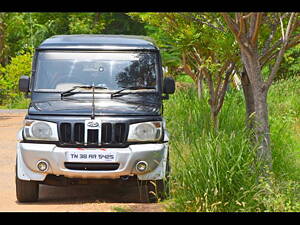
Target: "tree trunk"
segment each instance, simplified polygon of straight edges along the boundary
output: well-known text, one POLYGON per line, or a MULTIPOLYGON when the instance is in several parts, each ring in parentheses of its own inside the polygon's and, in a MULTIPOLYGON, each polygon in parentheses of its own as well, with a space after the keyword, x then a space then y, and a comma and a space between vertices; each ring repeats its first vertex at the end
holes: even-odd
POLYGON ((254 128, 253 119, 255 110, 253 93, 251 84, 245 68, 241 75, 241 82, 245 100, 246 112, 246 126, 248 129, 252 129, 254 128))
POLYGON ((218 113, 214 112, 217 110, 215 108, 217 107, 212 107, 211 110, 211 115, 212 127, 214 132, 217 133, 219 129, 219 122, 218 113))
POLYGON ((200 74, 197 78, 197 89, 198 97, 199 99, 203 99, 203 76, 201 75, 200 74))
POLYGON ((258 90, 260 88, 253 88, 257 90, 255 90, 254 98, 255 104, 255 119, 256 117, 255 123, 256 143, 260 145, 259 146, 257 150, 257 158, 258 162, 263 162, 262 166, 267 165, 268 169, 272 169, 272 157, 270 145, 270 134, 268 116, 267 94, 267 92, 258 90))
POLYGON ((265 176, 267 171, 272 169, 272 155, 270 145, 270 135, 269 126, 268 115, 267 94, 268 90, 265 83, 262 79, 261 69, 258 55, 256 51, 252 49, 247 51, 241 50, 243 62, 248 75, 249 80, 251 84, 252 88, 253 99, 255 112, 254 117, 254 123, 253 123, 255 135, 255 140, 258 147, 257 150, 257 160, 261 167, 263 173, 265 176))
POLYGON ((217 110, 218 104, 217 97, 215 94, 214 88, 214 84, 212 79, 212 75, 210 73, 206 72, 206 80, 209 92, 209 94, 210 98, 209 98, 208 102, 210 106, 210 112, 211 126, 213 131, 216 132, 218 131, 218 126, 219 128, 218 121, 218 115, 217 110))

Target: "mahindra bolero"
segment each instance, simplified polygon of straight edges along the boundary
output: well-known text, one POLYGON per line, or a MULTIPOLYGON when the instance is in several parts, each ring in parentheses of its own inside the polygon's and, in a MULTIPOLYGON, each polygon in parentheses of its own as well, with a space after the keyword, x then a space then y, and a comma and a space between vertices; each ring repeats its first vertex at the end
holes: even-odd
MULTIPOLYGON (((158 195, 166 191, 166 179, 170 170, 169 164, 168 143, 169 139, 165 121, 163 117, 163 100, 175 91, 175 84, 173 79, 169 77, 163 78, 162 64, 159 49, 147 38, 139 36, 113 35, 58 35, 47 39, 36 48, 33 59, 31 76, 21 76, 19 83, 19 90, 25 93, 31 100, 23 125, 17 135, 16 170, 16 192, 17 200, 21 202, 37 201, 39 196, 39 184, 55 185, 72 184, 67 181, 89 181, 113 179, 130 180, 134 179, 148 185, 154 182, 158 195)), ((147 196, 151 199, 149 188, 145 188, 147 196)))

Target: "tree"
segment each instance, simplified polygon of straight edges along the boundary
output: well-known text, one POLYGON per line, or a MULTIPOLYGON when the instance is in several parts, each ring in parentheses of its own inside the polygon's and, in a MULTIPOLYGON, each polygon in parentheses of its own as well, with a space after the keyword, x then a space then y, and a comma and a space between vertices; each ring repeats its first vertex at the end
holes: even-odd
MULTIPOLYGON (((0 96, 0 103, 5 104, 8 100, 12 100, 18 95, 15 93, 15 88, 17 84, 20 73, 20 71, 24 71, 22 61, 24 61, 24 57, 30 61, 33 50, 45 39, 55 35, 64 34, 96 34, 107 33, 132 34, 132 32, 141 32, 145 31, 142 24, 133 20, 124 13, 104 13, 100 12, 76 13, 52 13, 42 13, 38 12, 30 13, 9 12, 7 13, 0 13, 0 89, 2 89, 0 96), (19 64, 21 65, 20 70, 16 70, 19 64), (17 73, 12 73, 17 71, 17 73)), ((29 66, 32 66, 29 61, 29 66)))
POLYGON ((145 34, 145 30, 142 24, 132 19, 124 13, 114 13, 86 12, 82 13, 64 12, 51 12, 47 13, 43 12, 30 12, 20 13, 11 12, 7 13, 0 13, 0 62, 3 66, 9 62, 10 58, 16 56, 20 50, 31 51, 41 43, 45 39, 55 35, 64 34, 99 34, 103 33, 112 34, 145 34))
MULTIPOLYGON (((214 15, 207 13, 131 13, 130 15, 134 17, 138 17, 142 22, 146 22, 157 28, 154 38, 159 41, 159 46, 167 47, 171 46, 179 52, 181 57, 181 65, 180 69, 191 77, 194 81, 198 89, 199 97, 202 97, 202 85, 204 79, 209 89, 209 101, 212 125, 215 130, 218 130, 219 123, 218 116, 223 104, 226 91, 236 63, 238 59, 236 52, 232 49, 234 38, 221 30, 215 29, 199 21, 204 17, 207 20, 213 20, 214 15)), ((218 24, 223 21, 218 20, 218 24)))
POLYGON ((102 17, 106 24, 104 30, 101 32, 104 34, 117 34, 136 35, 146 35, 146 29, 144 28, 145 24, 138 21, 134 20, 128 15, 125 13, 115 12, 113 13, 101 13, 102 17))
POLYGON ((299 43, 300 36, 299 31, 300 20, 298 13, 233 13, 222 13, 224 19, 228 27, 234 36, 239 46, 241 57, 251 88, 252 96, 248 96, 253 101, 252 109, 254 116, 254 121, 253 125, 255 133, 255 140, 258 145, 257 156, 258 161, 261 162, 263 167, 272 168, 272 155, 270 147, 270 134, 268 116, 267 93, 277 73, 284 54, 287 49, 299 43), (270 70, 268 76, 264 77, 262 72, 263 66, 269 66, 270 70))

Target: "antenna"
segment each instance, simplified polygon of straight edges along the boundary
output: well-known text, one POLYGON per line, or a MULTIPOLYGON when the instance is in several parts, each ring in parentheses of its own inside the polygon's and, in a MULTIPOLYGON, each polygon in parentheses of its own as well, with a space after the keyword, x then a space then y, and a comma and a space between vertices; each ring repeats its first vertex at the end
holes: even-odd
POLYGON ((91 119, 95 119, 95 101, 94 94, 95 86, 93 81, 92 88, 93 92, 91 93, 93 93, 92 97, 93 95, 92 104, 92 112, 91 119))

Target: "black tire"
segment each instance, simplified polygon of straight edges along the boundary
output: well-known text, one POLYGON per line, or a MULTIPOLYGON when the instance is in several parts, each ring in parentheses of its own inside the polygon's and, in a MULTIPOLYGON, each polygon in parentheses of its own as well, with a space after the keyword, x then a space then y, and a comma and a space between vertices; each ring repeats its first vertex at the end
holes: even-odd
POLYGON ((162 180, 154 180, 138 181, 140 195, 140 199, 142 202, 155 203, 159 201, 164 200, 169 197, 169 176, 170 172, 169 157, 167 158, 166 177, 166 178, 162 180))
POLYGON ((16 190, 16 196, 18 201, 21 202, 34 202, 38 200, 39 192, 39 184, 35 181, 30 181, 20 180, 17 176, 17 163, 16 165, 16 172, 15 176, 16 190))

